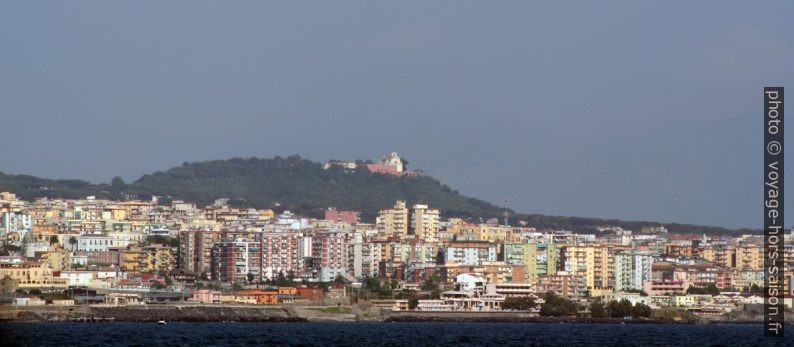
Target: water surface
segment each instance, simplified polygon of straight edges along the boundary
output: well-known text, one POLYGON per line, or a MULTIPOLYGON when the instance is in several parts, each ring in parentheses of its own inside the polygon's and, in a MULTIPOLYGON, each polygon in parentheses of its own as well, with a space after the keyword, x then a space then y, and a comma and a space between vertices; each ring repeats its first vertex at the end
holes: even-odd
MULTIPOLYGON (((689 346, 736 346, 774 345, 775 340, 763 337, 761 325, 685 325, 639 324, 618 325, 608 324, 539 324, 517 323, 175 323, 162 326, 152 323, 15 323, 2 325, 2 339, 14 346, 63 346, 148 345, 152 346, 171 345, 297 345, 362 346, 366 345, 395 346, 446 345, 465 346, 502 345, 511 346, 558 345, 689 346)), ((794 347, 794 329, 786 340, 777 341, 794 347)))

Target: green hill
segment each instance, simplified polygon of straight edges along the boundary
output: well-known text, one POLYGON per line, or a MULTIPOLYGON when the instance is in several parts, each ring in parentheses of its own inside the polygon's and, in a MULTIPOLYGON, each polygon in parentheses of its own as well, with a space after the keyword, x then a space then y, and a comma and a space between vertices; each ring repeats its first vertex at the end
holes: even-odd
MULTIPOLYGON (((274 209, 278 211, 288 209, 298 213, 316 217, 322 216, 322 211, 328 207, 361 211, 364 221, 372 222, 378 210, 392 206, 396 200, 406 200, 409 204, 424 203, 441 210, 444 217, 462 217, 477 221, 494 217, 501 218, 504 209, 481 200, 464 196, 430 176, 402 177, 371 173, 364 169, 348 171, 338 168, 323 169, 321 164, 294 156, 285 158, 277 157, 272 159, 238 158, 190 163, 161 172, 145 175, 133 183, 126 183, 118 177, 113 179, 110 184, 94 184, 79 180, 52 180, 23 175, 7 175, 0 172, 0 190, 14 192, 24 199, 31 200, 41 197, 66 198, 81 198, 92 194, 100 198, 119 199, 135 198, 147 199, 154 195, 191 201, 203 206, 219 198, 230 198, 232 205, 274 209)), ((579 232, 592 232, 594 226, 613 225, 638 231, 643 226, 661 225, 653 222, 629 222, 588 218, 517 214, 510 210, 512 223, 522 220, 534 227, 573 230, 579 232)), ((664 224, 671 232, 690 233, 727 233, 744 232, 717 227, 671 224, 664 224)))
POLYGON ((499 208, 480 200, 462 196, 437 180, 427 176, 413 177, 400 177, 371 173, 362 168, 351 172, 336 168, 323 169, 320 164, 294 156, 285 158, 277 157, 273 159, 239 158, 184 164, 166 171, 144 176, 130 185, 135 191, 150 194, 165 194, 202 203, 209 203, 220 196, 235 199, 241 204, 257 207, 274 207, 276 203, 295 212, 316 216, 322 215, 322 210, 328 207, 361 211, 366 220, 373 219, 379 209, 392 206, 396 200, 406 200, 410 203, 426 203, 441 209, 447 216, 497 216, 502 212, 499 208))

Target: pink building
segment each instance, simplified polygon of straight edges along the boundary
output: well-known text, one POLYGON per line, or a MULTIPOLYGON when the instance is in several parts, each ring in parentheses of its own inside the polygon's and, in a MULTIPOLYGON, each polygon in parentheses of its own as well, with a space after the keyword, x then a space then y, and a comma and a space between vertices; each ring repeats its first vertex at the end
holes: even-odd
POLYGON ((191 301, 210 304, 221 303, 221 291, 203 289, 205 290, 194 290, 192 293, 191 301))
POLYGON ((397 165, 389 164, 367 164, 367 168, 370 172, 394 175, 399 175, 403 174, 399 170, 397 165))
POLYGON ((337 274, 344 273, 346 269, 350 242, 348 234, 344 232, 330 231, 326 232, 319 232, 314 235, 312 239, 312 256, 314 259, 314 266, 319 272, 319 279, 322 281, 333 281, 337 274))
POLYGON ((644 291, 650 296, 654 296, 672 294, 681 294, 685 293, 689 286, 689 282, 685 279, 679 280, 656 280, 648 281, 644 282, 644 291))
POLYGON ((297 275, 302 270, 304 254, 301 251, 303 236, 299 231, 284 231, 282 232, 274 232, 264 233, 261 240, 262 258, 262 276, 265 278, 276 278, 279 273, 287 275, 291 272, 297 275))
POLYGON ((340 222, 351 224, 359 223, 360 212, 352 211, 348 211, 326 210, 325 213, 325 219, 340 222))
POLYGON ((120 253, 118 248, 110 248, 106 251, 97 251, 87 252, 88 257, 88 261, 91 263, 97 264, 120 265, 120 259, 123 255, 120 253))

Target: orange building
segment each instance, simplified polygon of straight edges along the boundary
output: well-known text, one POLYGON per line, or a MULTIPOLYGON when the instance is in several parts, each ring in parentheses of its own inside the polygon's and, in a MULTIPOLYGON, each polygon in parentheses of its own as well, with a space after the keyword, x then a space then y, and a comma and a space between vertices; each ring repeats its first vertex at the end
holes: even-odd
POLYGON ((296 287, 297 294, 300 298, 308 300, 322 300, 324 297, 324 292, 322 288, 310 288, 304 285, 300 285, 296 287))
POLYGON ((260 304, 265 305, 273 305, 278 303, 278 291, 270 291, 260 290, 249 290, 241 291, 235 294, 235 301, 260 304))

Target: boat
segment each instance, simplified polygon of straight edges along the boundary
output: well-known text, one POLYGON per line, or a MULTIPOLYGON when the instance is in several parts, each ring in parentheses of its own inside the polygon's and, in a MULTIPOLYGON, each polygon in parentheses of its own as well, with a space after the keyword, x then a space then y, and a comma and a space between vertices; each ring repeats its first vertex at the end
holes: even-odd
POLYGON ((158 323, 160 325, 165 325, 167 324, 165 320, 159 320, 158 323))

